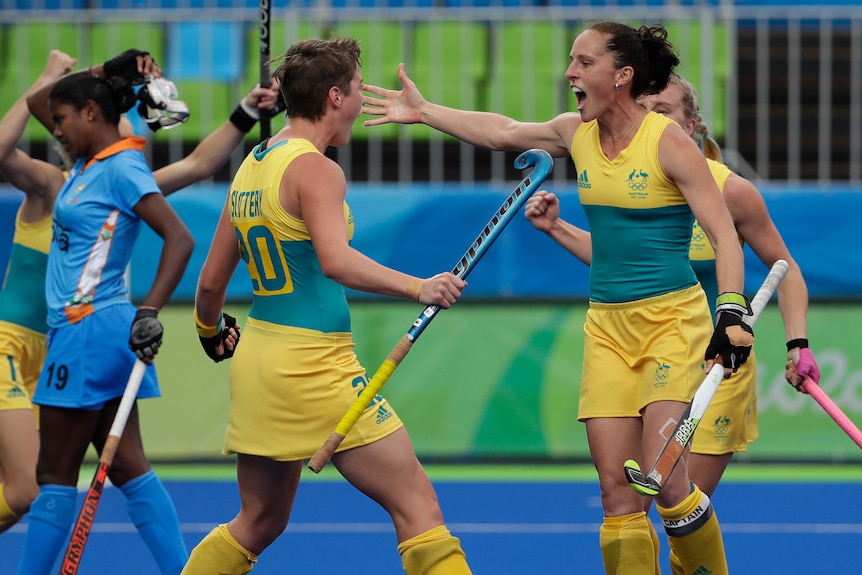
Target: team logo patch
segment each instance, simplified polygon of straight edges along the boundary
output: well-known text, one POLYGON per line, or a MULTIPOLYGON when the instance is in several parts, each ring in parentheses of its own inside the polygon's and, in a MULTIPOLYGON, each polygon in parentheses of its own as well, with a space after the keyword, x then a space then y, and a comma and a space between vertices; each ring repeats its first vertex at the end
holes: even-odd
POLYGON ((13 386, 7 394, 7 398, 15 398, 26 397, 26 395, 23 391, 18 384, 13 384, 13 386))
POLYGON ((381 405, 378 407, 376 423, 380 424, 384 422, 392 416, 392 413, 381 405))
POLYGON ((713 427, 715 440, 723 442, 727 441, 728 437, 728 430, 731 420, 727 416, 719 415, 714 422, 713 427))
POLYGON ((656 367, 654 374, 654 386, 656 389, 661 388, 667 385, 667 380, 669 376, 670 366, 666 364, 662 363, 656 367))
POLYGON ((633 169, 627 179, 627 185, 631 191, 629 193, 629 197, 633 199, 644 199, 648 197, 647 189, 648 185, 649 174, 639 169, 633 169))

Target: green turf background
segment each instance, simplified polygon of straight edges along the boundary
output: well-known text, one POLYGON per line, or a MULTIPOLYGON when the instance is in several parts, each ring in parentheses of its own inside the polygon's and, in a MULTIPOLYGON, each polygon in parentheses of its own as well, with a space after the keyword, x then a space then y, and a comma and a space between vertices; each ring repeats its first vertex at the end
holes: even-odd
MULTIPOLYGON (((500 304, 463 303, 440 313, 387 383, 384 392, 406 422, 418 453, 427 460, 588 461, 583 425, 575 421, 583 339, 582 328, 585 307, 584 303, 500 304)), ((141 402, 142 424, 148 453, 155 461, 219 460, 229 398, 227 384, 228 362, 213 365, 200 350, 191 317, 190 305, 167 307, 160 316, 165 326, 165 342, 156 360, 164 397, 141 402)), ((768 306, 756 327, 760 407, 760 437, 748 453, 738 455, 737 460, 758 462, 799 461, 862 463, 862 453, 810 397, 797 393, 783 381, 784 335, 776 304, 768 306)), ((852 420, 862 421, 862 365, 857 354, 862 306, 817 304, 810 309, 809 334, 824 375, 823 387, 852 420)), ((422 310, 417 304, 394 302, 354 303, 353 317, 358 356, 372 373, 422 310)), ((247 305, 233 305, 227 309, 243 322, 247 305)))

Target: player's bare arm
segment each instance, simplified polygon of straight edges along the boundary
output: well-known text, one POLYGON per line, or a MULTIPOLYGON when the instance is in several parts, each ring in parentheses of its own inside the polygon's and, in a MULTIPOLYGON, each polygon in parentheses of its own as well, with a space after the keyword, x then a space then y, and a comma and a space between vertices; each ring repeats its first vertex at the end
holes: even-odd
POLYGON ((715 251, 719 293, 726 292, 742 293, 744 285, 744 266, 742 250, 737 239, 737 233, 724 199, 714 179, 700 150, 690 137, 685 134, 677 124, 672 124, 664 132, 658 144, 662 167, 668 177, 675 181, 708 237, 715 251))
MULTIPOLYGON (((233 122, 226 120, 221 126, 198 144, 189 155, 178 161, 156 170, 153 175, 163 194, 168 195, 215 173, 229 158, 231 154, 242 141, 245 135, 233 122)), ((244 97, 244 105, 261 111, 275 108, 278 97, 278 87, 277 83, 268 88, 255 87, 244 97)))
POLYGON ((26 222, 37 221, 51 213, 55 195, 64 182, 63 173, 51 164, 31 157, 17 147, 31 114, 27 106, 27 97, 45 85, 50 83, 68 73, 77 63, 76 59, 61 51, 52 49, 44 70, 28 91, 17 100, 0 121, 0 170, 8 182, 26 194, 21 215, 26 222))
POLYGON ((188 229, 176 213, 169 205, 163 194, 151 193, 143 197, 135 206, 134 210, 154 232, 164 240, 156 276, 153 280, 152 286, 141 305, 158 309, 164 306, 179 283, 186 268, 194 246, 194 239, 188 229))
POLYGON ((313 154, 306 154, 294 160, 285 173, 285 180, 291 180, 300 173, 299 182, 289 184, 296 187, 296 196, 301 209, 301 218, 306 224, 324 274, 344 286, 356 290, 398 297, 406 297, 428 304, 435 304, 445 308, 450 307, 460 295, 467 282, 447 272, 427 279, 417 278, 382 265, 350 246, 343 211, 343 204, 346 192, 346 183, 342 169, 326 157, 313 154))
POLYGON ((364 126, 372 126, 390 123, 422 123, 471 144, 493 150, 507 151, 534 148, 544 149, 554 157, 566 157, 569 152, 569 144, 580 119, 577 114, 564 114, 544 123, 520 122, 503 115, 489 112, 459 110, 433 103, 424 99, 416 86, 404 71, 404 64, 398 66, 399 78, 403 86, 402 90, 390 90, 366 84, 361 89, 380 97, 365 96, 363 113, 381 118, 365 121, 364 126))

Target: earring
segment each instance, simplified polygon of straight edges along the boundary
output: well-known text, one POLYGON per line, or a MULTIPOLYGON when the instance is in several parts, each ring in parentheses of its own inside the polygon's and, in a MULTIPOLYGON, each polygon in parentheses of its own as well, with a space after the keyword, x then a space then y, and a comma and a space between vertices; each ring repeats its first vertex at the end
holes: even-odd
POLYGON ((620 88, 620 87, 619 83, 615 83, 614 86, 615 90, 619 90, 620 88))

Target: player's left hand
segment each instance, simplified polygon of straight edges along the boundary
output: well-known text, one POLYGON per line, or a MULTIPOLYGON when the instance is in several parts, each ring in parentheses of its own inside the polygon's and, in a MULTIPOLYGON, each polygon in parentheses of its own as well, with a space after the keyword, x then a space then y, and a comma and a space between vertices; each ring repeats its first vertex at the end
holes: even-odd
POLYGON ((266 88, 260 86, 260 84, 256 84, 243 100, 243 107, 248 112, 250 108, 258 113, 251 116, 259 120, 261 116, 266 117, 271 117, 276 115, 286 109, 280 91, 280 86, 277 80, 273 78, 271 86, 266 88))
POLYGON ((136 354, 137 358, 150 365, 153 359, 162 343, 163 339, 163 327, 157 318, 159 310, 141 307, 137 311, 133 322, 131 328, 129 344, 130 349, 136 354))
POLYGON ((560 215, 560 203, 558 197, 553 193, 543 190, 539 190, 528 199, 524 211, 525 217, 539 230, 546 233, 550 232, 560 215))
POLYGON ((143 84, 148 76, 159 78, 163 75, 161 69, 155 62, 149 52, 136 49, 130 49, 104 62, 102 69, 104 73, 105 78, 116 76, 122 77, 133 84, 143 84))
POLYGON ((233 357, 235 350, 240 338, 240 329, 235 318, 227 313, 222 312, 222 329, 211 337, 206 337, 199 335, 200 342, 205 352, 210 359, 217 363, 229 358, 233 357))
POLYGON ((808 347, 790 349, 787 354, 788 360, 786 366, 785 377, 788 383, 800 392, 805 393, 804 389, 802 385, 805 381, 806 377, 810 377, 818 385, 821 375, 819 367, 811 351, 808 347))

